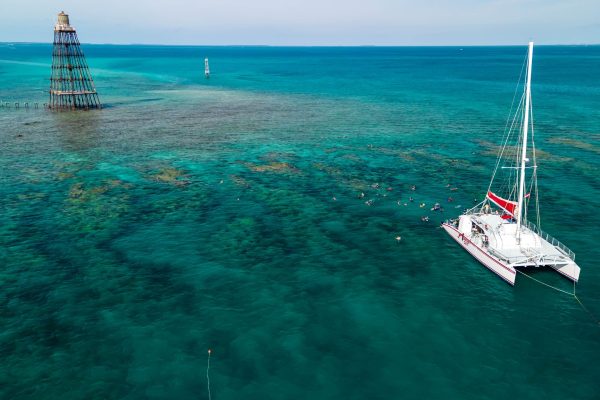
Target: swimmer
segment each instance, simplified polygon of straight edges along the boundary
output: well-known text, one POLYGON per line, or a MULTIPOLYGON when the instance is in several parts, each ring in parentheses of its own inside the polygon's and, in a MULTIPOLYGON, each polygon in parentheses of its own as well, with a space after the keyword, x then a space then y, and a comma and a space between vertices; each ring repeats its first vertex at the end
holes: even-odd
POLYGON ((424 203, 422 203, 418 206, 421 208, 425 207, 426 204, 424 203))
POLYGON ((334 196, 333 198, 332 196, 332 200, 335 201, 338 199, 334 196))
POLYGON ((415 200, 411 197, 409 197, 409 201, 412 202, 415 200))
POLYGON ((402 240, 401 236, 398 236, 394 239, 398 242, 400 242, 402 240))

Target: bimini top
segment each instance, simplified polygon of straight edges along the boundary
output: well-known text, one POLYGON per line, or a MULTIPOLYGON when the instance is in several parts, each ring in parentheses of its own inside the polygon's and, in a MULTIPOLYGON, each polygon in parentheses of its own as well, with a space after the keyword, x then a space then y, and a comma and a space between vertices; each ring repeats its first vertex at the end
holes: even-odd
POLYGON ((60 11, 62 12, 58 14, 58 20, 54 30, 57 31, 72 31, 76 30, 74 28, 70 26, 68 14, 65 14, 64 11, 60 11))

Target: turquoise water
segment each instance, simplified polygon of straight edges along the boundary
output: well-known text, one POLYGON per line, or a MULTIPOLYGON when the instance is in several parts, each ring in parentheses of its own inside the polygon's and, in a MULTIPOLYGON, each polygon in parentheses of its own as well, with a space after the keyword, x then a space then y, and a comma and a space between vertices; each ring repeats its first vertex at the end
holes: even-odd
MULTIPOLYGON (((207 399, 207 349, 211 348, 210 386, 213 399, 506 399, 592 399, 600 397, 600 329, 573 299, 518 275, 514 289, 477 263, 438 228, 438 223, 480 200, 487 186, 526 49, 522 47, 332 48, 84 46, 105 110, 69 113, 0 108, 0 399, 207 399), (212 77, 203 79, 203 57, 210 58, 212 77), (445 207, 443 214, 428 211, 435 201, 445 207)), ((542 210, 542 227, 574 250, 582 270, 578 293, 590 311, 600 314, 600 252, 595 242, 599 217, 600 46, 535 48, 533 90, 542 210)), ((46 102, 49 83, 50 45, 0 45, 0 101, 46 102)), ((571 284, 551 271, 538 271, 533 276, 567 291, 571 284)))

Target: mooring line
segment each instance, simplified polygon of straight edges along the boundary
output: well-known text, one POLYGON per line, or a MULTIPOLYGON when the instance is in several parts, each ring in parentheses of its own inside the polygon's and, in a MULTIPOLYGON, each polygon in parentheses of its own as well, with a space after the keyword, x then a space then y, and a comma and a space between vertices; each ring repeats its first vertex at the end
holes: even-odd
POLYGON ((208 396, 209 400, 211 400, 210 380, 209 374, 210 364, 211 349, 208 349, 207 365, 206 374, 207 382, 208 396))
POLYGON ((596 324, 600 325, 600 320, 586 307, 578 297, 575 290, 576 286, 575 282, 573 282, 573 293, 571 293, 556 287, 548 284, 533 277, 515 268, 516 271, 537 282, 545 286, 573 297, 578 302, 581 307, 592 319, 596 324))
POLYGON ((518 272, 535 281, 543 285, 560 292, 564 293, 568 295, 574 295, 574 293, 571 293, 561 289, 548 284, 533 277, 517 269, 514 269, 518 272))
POLYGON ((580 305, 583 310, 587 312, 590 317, 599 325, 600 325, 600 321, 581 301, 576 294, 573 294, 574 297, 580 305))

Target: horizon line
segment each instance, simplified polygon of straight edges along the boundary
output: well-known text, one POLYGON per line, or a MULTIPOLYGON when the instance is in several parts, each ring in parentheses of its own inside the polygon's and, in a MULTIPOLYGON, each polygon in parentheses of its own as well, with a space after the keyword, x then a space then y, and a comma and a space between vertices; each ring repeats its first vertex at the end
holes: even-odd
MULTIPOLYGON (((438 45, 434 44, 400 44, 394 45, 372 44, 278 44, 187 44, 172 44, 150 43, 123 43, 81 42, 82 45, 100 45, 123 46, 153 46, 176 47, 296 47, 300 48, 313 47, 320 47, 324 48, 341 47, 353 48, 360 47, 390 48, 397 47, 461 47, 465 48, 474 47, 519 47, 528 45, 526 44, 470 44, 466 45, 456 44, 443 44, 438 45)), ((544 46, 600 46, 600 43, 562 43, 536 44, 536 47, 544 46)), ((31 42, 7 41, 0 41, 0 44, 45 44, 52 45, 54 42, 39 42, 35 41, 31 42)))

